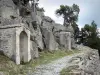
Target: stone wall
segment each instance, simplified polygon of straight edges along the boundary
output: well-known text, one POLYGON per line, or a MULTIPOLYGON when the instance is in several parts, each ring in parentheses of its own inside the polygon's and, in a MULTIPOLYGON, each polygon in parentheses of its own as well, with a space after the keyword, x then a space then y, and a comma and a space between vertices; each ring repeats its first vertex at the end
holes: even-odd
POLYGON ((22 25, 24 24, 18 24, 20 25, 17 25, 13 26, 15 25, 11 26, 1 26, 0 29, 0 50, 3 54, 7 56, 16 62, 16 64, 20 64, 20 61, 22 61, 22 56, 24 60, 23 61, 27 62, 31 59, 31 55, 30 52, 31 54, 30 49, 30 31, 26 28, 22 25))
POLYGON ((14 54, 15 48, 15 44, 16 32, 15 33, 16 29, 14 28, 7 28, 1 29, 0 27, 0 51, 4 53, 4 54, 10 58, 14 59, 15 55, 14 54))

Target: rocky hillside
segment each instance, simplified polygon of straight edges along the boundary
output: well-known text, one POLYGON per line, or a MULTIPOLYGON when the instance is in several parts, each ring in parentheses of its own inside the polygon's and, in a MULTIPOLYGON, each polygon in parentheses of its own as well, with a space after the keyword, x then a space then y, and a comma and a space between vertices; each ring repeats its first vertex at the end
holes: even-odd
MULTIPOLYGON (((28 61, 28 57, 32 58, 32 59, 36 58, 40 56, 39 52, 41 52, 44 50, 52 53, 52 51, 59 50, 62 52, 61 50, 71 51, 72 48, 77 49, 81 51, 82 52, 76 55, 73 54, 73 55, 61 58, 57 60, 54 60, 54 63, 47 64, 45 64, 45 66, 37 68, 36 74, 39 69, 45 69, 47 70, 43 70, 37 74, 36 75, 44 75, 42 71, 47 74, 46 71, 53 72, 54 75, 55 75, 55 72, 56 72, 56 75, 60 75, 59 74, 61 70, 62 69, 67 66, 61 73, 63 75, 65 74, 66 75, 66 72, 73 73, 73 75, 76 73, 81 74, 90 75, 88 74, 95 75, 100 75, 100 68, 98 51, 84 46, 77 46, 76 48, 74 37, 74 31, 71 25, 67 26, 65 26, 55 23, 56 22, 49 17, 44 15, 43 11, 41 11, 36 2, 32 1, 32 3, 30 6, 29 0, 0 0, 0 52, 6 56, 0 56, 0 75, 28 75, 30 72, 31 70, 32 74, 31 75, 34 75, 33 68, 31 68, 34 64, 33 60, 32 61, 28 66, 20 65, 17 66, 15 63, 10 60, 11 58, 14 62, 16 58, 16 62, 17 60, 22 63, 24 58, 25 60, 27 55, 27 59, 28 61), (24 33, 23 35, 27 35, 23 38, 21 36, 21 32, 24 33), (27 30, 30 32, 26 34, 26 31, 27 30), (19 60, 21 57, 22 56, 22 60, 21 61, 19 60), (26 37, 27 39, 27 43, 25 39, 24 38, 26 37), (22 45, 21 42, 24 44, 28 44, 26 45, 22 45), (58 69, 60 65, 62 68, 58 69), (53 69, 57 69, 57 70, 53 71, 53 69), (19 31, 21 30, 20 27, 22 28, 22 31, 19 31), (22 50, 22 55, 21 54, 21 48, 22 50), (58 65, 53 65, 53 64, 57 64, 58 65), (62 63, 63 60, 64 63, 62 63), (62 64, 64 64, 63 67, 62 64), (28 72, 28 73, 26 72, 27 70, 28 72), (15 28, 18 27, 20 28, 15 28), (18 39, 15 38, 17 37, 18 39), (24 39, 24 41, 22 40, 23 39, 24 39), (20 45, 20 50, 19 48, 20 45), (29 47, 29 52, 28 50, 29 47), (18 55, 18 60, 17 58, 18 55), (52 70, 51 67, 53 68, 52 70), (16 51, 15 49, 16 47, 16 51)), ((35 59, 41 62, 37 62, 37 63, 41 63, 42 61, 35 59)), ((48 74, 48 75, 52 75, 52 73, 48 74)), ((48 55, 47 56, 43 56, 43 57, 47 57, 48 55)), ((66 53, 65 51, 63 54, 66 53)), ((57 54, 60 55, 61 53, 57 54)))
POLYGON ((75 74, 82 75, 100 75, 100 63, 99 65, 100 61, 98 53, 98 50, 92 49, 88 47, 84 46, 80 46, 82 45, 78 46, 78 49, 83 51, 84 52, 80 55, 76 55, 78 56, 73 57, 69 60, 70 66, 69 65, 66 69, 65 67, 61 72, 61 75, 67 75, 65 74, 71 75, 69 74, 73 75, 77 75, 75 74))
POLYGON ((69 37, 69 38, 72 38, 72 39, 69 39, 69 40, 71 40, 72 43, 72 46, 71 47, 74 47, 75 44, 74 44, 74 41, 72 41, 73 38, 75 37, 73 36, 74 31, 73 31, 73 28, 70 25, 69 27, 65 27, 65 26, 55 23, 56 22, 49 17, 44 15, 43 13, 44 13, 38 10, 37 13, 36 17, 37 17, 37 23, 39 26, 37 26, 39 30, 40 29, 40 36, 36 36, 36 38, 39 37, 40 39, 36 39, 37 42, 38 44, 40 49, 43 49, 44 48, 44 49, 47 49, 52 51, 52 50, 58 50, 60 47, 67 48, 68 49, 68 45, 69 43, 68 43, 68 39, 67 38, 69 37), (71 35, 69 35, 71 33, 71 35), (42 35, 42 38, 41 35, 42 35), (41 43, 40 43, 41 40, 41 43), (61 40, 61 39, 63 39, 61 40), (39 41, 39 42, 38 41, 39 41), (63 42, 63 43, 62 43, 63 42))
POLYGON ((30 4, 30 0, 0 0, 0 33, 0 42, 2 45, 0 47, 0 51, 5 55, 15 61, 18 61, 17 56, 20 59, 21 52, 19 50, 21 50, 22 48, 22 57, 25 56, 30 57, 26 59, 28 60, 33 59, 39 57, 39 53, 37 52, 45 50, 52 51, 61 49, 72 50, 70 49, 75 48, 74 35, 74 31, 71 25, 70 25, 66 27, 66 26, 55 23, 56 22, 49 17, 44 15, 44 12, 38 6, 38 0, 31 0, 31 2, 30 4), (25 38, 30 38, 27 41, 26 40, 23 39, 25 38), (22 32, 23 34, 22 38, 19 38, 22 34, 21 34, 22 32), (28 47, 29 49, 28 53, 26 47, 28 47), (24 42, 22 45, 22 47, 21 47, 21 43, 24 42), (24 55, 23 54, 24 52, 26 54, 24 55), (28 41, 29 42, 28 45, 27 42, 28 41), (23 44, 26 44, 26 46, 23 44), (23 32, 25 32, 24 34, 23 32), (17 36, 18 38, 17 40, 17 36), (20 46, 21 48, 19 48, 20 46), (26 35, 28 36, 25 36, 26 35), (18 41, 18 44, 17 42, 18 41), (16 46, 17 45, 19 46, 16 46), (18 48, 18 51, 17 50, 18 48))
POLYGON ((37 59, 33 60, 29 63, 27 63, 23 65, 17 65, 8 58, 2 55, 0 55, 0 61, 1 59, 0 66, 0 75, 41 75, 39 74, 44 75, 52 75, 50 74, 59 75, 71 75, 69 74, 73 75, 77 74, 81 75, 85 74, 83 75, 99 75, 100 73, 100 63, 99 65, 100 61, 99 58, 98 51, 85 46, 78 45, 78 47, 77 45, 78 52, 76 52, 77 50, 75 51, 71 51, 75 53, 75 54, 70 53, 62 51, 58 52, 54 53, 56 54, 51 53, 50 52, 48 56, 48 53, 44 53, 41 55, 40 53, 40 57, 37 61, 37 59), (51 61, 52 62, 47 62, 47 61, 51 61), (65 55, 69 54, 68 55, 68 56, 65 55), (61 56, 60 57, 60 58, 57 57, 61 56), (72 55, 69 55, 70 54, 72 55), (44 63, 46 64, 43 64, 44 63))

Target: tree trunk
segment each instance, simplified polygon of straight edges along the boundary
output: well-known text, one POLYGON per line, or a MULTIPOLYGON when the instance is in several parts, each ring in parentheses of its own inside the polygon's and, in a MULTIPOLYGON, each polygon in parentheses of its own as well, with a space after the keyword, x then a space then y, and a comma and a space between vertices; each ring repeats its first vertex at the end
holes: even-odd
POLYGON ((66 26, 66 21, 64 16, 64 21, 63 25, 66 26))

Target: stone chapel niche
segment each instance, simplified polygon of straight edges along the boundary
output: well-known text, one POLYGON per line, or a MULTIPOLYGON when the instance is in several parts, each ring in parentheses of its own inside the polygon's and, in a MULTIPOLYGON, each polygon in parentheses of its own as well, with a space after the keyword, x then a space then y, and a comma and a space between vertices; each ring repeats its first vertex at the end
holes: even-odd
POLYGON ((22 63, 25 62, 23 63, 28 62, 28 37, 26 33, 27 32, 22 31, 20 35, 20 62, 22 63))

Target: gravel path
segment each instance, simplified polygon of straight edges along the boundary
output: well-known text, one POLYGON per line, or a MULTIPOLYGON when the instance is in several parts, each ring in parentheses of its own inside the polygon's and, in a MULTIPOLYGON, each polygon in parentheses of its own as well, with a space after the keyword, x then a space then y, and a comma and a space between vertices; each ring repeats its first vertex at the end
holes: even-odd
POLYGON ((60 71, 64 68, 68 66, 70 66, 70 62, 69 64, 68 62, 71 58, 81 54, 82 53, 77 53, 79 54, 75 54, 61 58, 57 60, 51 62, 51 63, 43 65, 37 66, 34 72, 30 74, 27 75, 60 75, 60 71))

